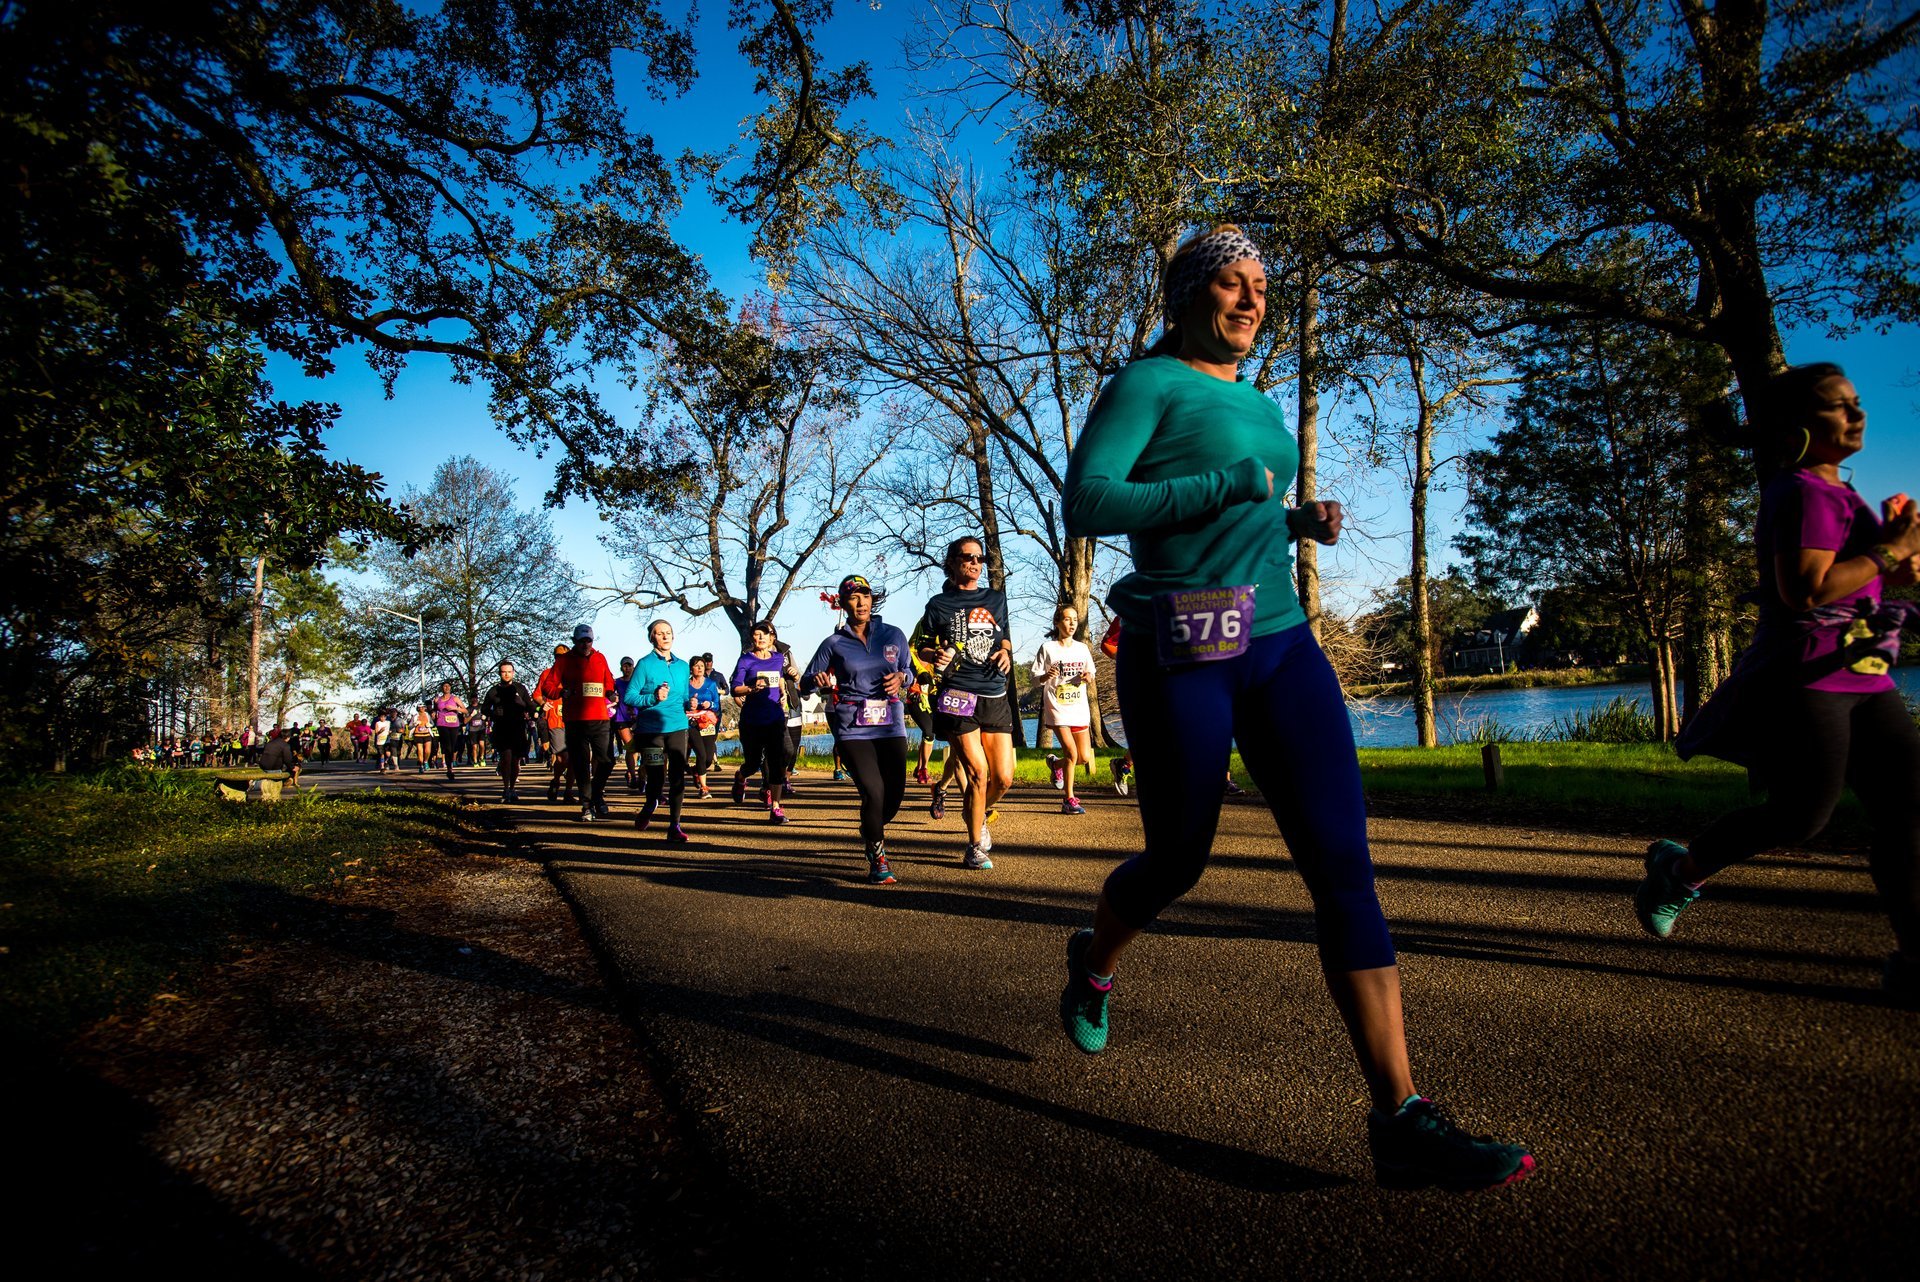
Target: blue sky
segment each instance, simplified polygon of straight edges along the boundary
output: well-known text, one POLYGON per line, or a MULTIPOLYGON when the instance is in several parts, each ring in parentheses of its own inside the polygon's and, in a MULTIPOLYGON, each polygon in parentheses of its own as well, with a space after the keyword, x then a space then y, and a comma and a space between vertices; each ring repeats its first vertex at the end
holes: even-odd
MULTIPOLYGON (((289 362, 275 361, 271 371, 281 396, 335 401, 344 412, 327 445, 333 452, 381 474, 392 492, 428 484, 435 467, 449 457, 468 453, 516 478, 523 506, 534 505, 552 482, 552 463, 507 443, 488 417, 483 389, 456 384, 438 359, 418 358, 399 378, 391 400, 354 352, 346 351, 334 377, 309 382, 289 362)), ((1847 367, 1869 412, 1868 445, 1855 467, 1854 484, 1871 502, 1901 490, 1920 495, 1920 439, 1913 430, 1920 407, 1920 327, 1905 326, 1883 336, 1869 331, 1836 341, 1823 334, 1789 335, 1789 360, 1835 360, 1847 367)), ((702 77, 690 94, 661 107, 636 90, 630 98, 637 126, 651 132, 662 155, 724 146, 752 105, 751 80, 725 27, 725 6, 707 5, 697 29, 702 77)), ((1402 573, 1407 523, 1404 495, 1390 482, 1354 476, 1353 516, 1362 538, 1327 563, 1328 586, 1337 603, 1360 604, 1372 588, 1402 573)), ((864 57, 873 67, 877 98, 863 109, 876 128, 889 130, 904 111, 900 44, 912 18, 907 4, 844 3, 820 41, 831 63, 864 57)), ((673 229, 682 242, 700 254, 720 287, 737 298, 759 287, 760 275, 747 255, 745 232, 692 192, 673 229)), ((576 502, 552 515, 565 554, 589 583, 610 583, 613 569, 598 536, 606 528, 593 507, 576 502)), ((832 616, 809 593, 790 603, 781 621, 783 636, 805 655, 832 626, 832 616)), ((645 621, 629 608, 603 609, 595 620, 604 648, 617 656, 643 651, 645 621)), ((696 621, 675 620, 682 654, 710 650, 728 662, 736 646, 732 630, 715 615, 696 621)), ((1436 567, 1449 561, 1460 499, 1458 488, 1437 496, 1432 556, 1436 567)), ((892 617, 906 627, 930 584, 896 583, 892 617)), ((1042 620, 1015 631, 1022 650, 1037 642, 1042 620)), ((1491 420, 1465 427, 1469 445, 1489 434, 1497 424, 1491 420)), ((815 577, 829 582, 849 568, 836 563, 819 565, 815 577)), ((988 150, 979 167, 988 174, 1000 160, 988 150)))

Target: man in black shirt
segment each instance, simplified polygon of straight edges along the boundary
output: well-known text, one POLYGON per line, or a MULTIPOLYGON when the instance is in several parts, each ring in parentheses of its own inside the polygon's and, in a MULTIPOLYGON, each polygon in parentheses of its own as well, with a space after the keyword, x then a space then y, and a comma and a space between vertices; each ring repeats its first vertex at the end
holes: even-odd
POLYGON ((499 771, 503 780, 503 803, 517 803, 517 781, 521 762, 527 754, 529 725, 536 712, 536 707, 531 691, 517 680, 514 665, 504 660, 498 667, 499 680, 482 699, 481 710, 491 727, 491 739, 499 757, 499 771))

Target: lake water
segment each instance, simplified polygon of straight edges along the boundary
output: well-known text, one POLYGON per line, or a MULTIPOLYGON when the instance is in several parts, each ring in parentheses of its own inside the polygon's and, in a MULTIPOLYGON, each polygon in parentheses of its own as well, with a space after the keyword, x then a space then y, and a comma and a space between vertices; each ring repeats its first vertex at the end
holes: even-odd
MULTIPOLYGON (((1651 699, 1645 682, 1632 682, 1557 688, 1536 688, 1441 694, 1436 697, 1436 720, 1441 744, 1464 737, 1472 723, 1491 716, 1503 727, 1523 735, 1534 734, 1570 714, 1602 704, 1622 695, 1632 698, 1645 710, 1650 710, 1651 699)), ((1411 702, 1404 698, 1381 698, 1349 710, 1356 740, 1361 747, 1413 747, 1417 741, 1411 702)), ((1908 698, 1920 700, 1920 664, 1895 669, 1896 684, 1908 698)), ((831 750, 830 735, 807 735, 803 743, 808 754, 823 754, 831 750)), ((1026 719, 1027 743, 1035 742, 1038 728, 1035 718, 1026 719)), ((721 756, 739 751, 736 742, 721 743, 721 756)), ((910 743, 918 743, 918 732, 909 730, 910 743)), ((1116 742, 1121 738, 1119 725, 1113 726, 1116 742)))
MULTIPOLYGON (((1465 736, 1472 723, 1491 716, 1502 726, 1524 735, 1544 730, 1560 719, 1624 695, 1635 700, 1644 711, 1651 711, 1651 696, 1644 681, 1558 688, 1531 688, 1436 695, 1435 710, 1439 741, 1444 744, 1465 736)), ((1415 746, 1417 739, 1411 700, 1402 698, 1376 700, 1349 713, 1360 747, 1394 747, 1415 746)), ((1894 674, 1898 688, 1909 698, 1920 699, 1920 665, 1897 668, 1894 674)))

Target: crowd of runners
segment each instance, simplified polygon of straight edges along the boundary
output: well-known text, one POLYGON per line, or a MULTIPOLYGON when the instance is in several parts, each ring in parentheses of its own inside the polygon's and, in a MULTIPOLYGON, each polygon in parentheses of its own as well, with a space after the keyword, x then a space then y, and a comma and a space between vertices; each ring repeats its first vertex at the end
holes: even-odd
MULTIPOLYGON (((1381 1179, 1470 1189, 1519 1181, 1536 1167, 1525 1146, 1466 1134, 1414 1086, 1393 940, 1375 890, 1359 769, 1343 694, 1292 590, 1292 542, 1336 543, 1345 518, 1338 502, 1284 503, 1300 459, 1278 406, 1238 374, 1264 318, 1266 281, 1259 249, 1238 227, 1220 226, 1181 245, 1163 276, 1164 336, 1104 387, 1072 455, 1063 500, 1070 535, 1127 539, 1133 569, 1111 587, 1109 653, 1128 753, 1115 762, 1115 786, 1138 795, 1141 847, 1107 876, 1087 927, 1069 935, 1058 1017, 1071 1044, 1092 1055, 1108 1048, 1117 967, 1131 940, 1202 878, 1219 824, 1225 771, 1235 744, 1313 900, 1322 973, 1369 1092, 1368 1141, 1381 1179)), ((932 818, 957 811, 965 870, 991 870, 994 821, 1014 775, 1014 652, 1005 593, 984 581, 984 544, 966 536, 947 547, 940 589, 919 608, 910 633, 881 617, 886 591, 855 572, 828 596, 841 622, 804 663, 763 620, 731 668, 676 653, 671 623, 652 622, 647 653, 612 667, 582 623, 528 682, 509 663, 473 709, 444 686, 432 704, 348 725, 353 754, 397 770, 409 750, 419 771, 494 754, 505 800, 517 801, 520 766, 540 755, 548 764, 547 800, 577 805, 581 823, 610 818, 606 786, 618 767, 640 799, 633 824, 681 846, 687 794, 755 806, 772 825, 785 822, 806 697, 822 699, 838 775, 852 778, 868 882, 894 884, 886 837, 913 781, 926 788, 932 818), (737 722, 739 759, 722 764, 714 747, 725 715, 737 722), (946 745, 939 779, 931 774, 934 742, 946 745)), ((1746 764, 1767 800, 1719 820, 1689 846, 1665 840, 1650 848, 1631 910, 1647 933, 1666 940, 1713 874, 1762 850, 1816 836, 1850 783, 1874 822, 1871 872, 1897 939, 1882 982, 1895 1003, 1920 1006, 1920 735, 1887 674, 1916 605, 1884 599, 1884 589, 1920 582, 1920 508, 1903 494, 1872 510, 1839 473, 1864 442, 1865 413, 1842 370, 1825 365, 1798 367, 1776 378, 1756 424, 1765 479, 1758 526, 1760 629, 1754 645, 1683 736, 1682 747, 1746 764)), ((1064 814, 1085 814, 1078 790, 1093 766, 1094 660, 1075 609, 1060 608, 1028 665, 1059 752, 1049 759, 1064 814)))

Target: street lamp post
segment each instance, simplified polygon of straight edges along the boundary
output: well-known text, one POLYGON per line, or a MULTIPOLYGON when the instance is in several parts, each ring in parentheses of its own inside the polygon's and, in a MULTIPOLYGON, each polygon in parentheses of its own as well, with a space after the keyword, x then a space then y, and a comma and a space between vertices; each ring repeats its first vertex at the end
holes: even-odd
POLYGON ((418 673, 420 684, 420 700, 423 705, 427 702, 427 688, 424 667, 424 627, 422 617, 409 615, 383 607, 370 605, 366 607, 369 617, 376 611, 416 623, 418 635, 418 673))

